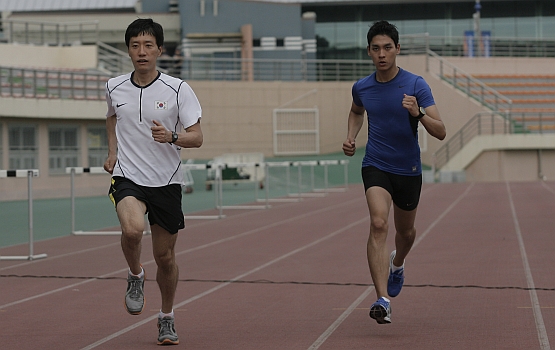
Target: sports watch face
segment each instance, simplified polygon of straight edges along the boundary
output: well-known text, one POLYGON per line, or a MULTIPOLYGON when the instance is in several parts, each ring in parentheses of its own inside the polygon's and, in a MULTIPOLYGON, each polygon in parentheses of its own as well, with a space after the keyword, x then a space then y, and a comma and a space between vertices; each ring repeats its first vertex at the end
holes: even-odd
POLYGON ((425 115, 426 113, 425 109, 423 107, 419 107, 419 110, 421 115, 425 115))

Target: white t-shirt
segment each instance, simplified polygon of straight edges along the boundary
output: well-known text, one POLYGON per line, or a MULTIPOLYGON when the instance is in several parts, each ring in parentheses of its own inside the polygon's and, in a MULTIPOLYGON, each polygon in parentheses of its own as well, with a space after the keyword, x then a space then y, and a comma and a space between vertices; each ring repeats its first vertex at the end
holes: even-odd
POLYGON ((132 72, 124 75, 110 79, 106 84, 107 118, 116 114, 117 162, 114 168, 113 175, 127 178, 139 185, 150 187, 158 187, 170 184, 183 184, 183 175, 181 167, 180 147, 170 143, 161 143, 154 141, 150 127, 154 126, 153 120, 157 121, 169 130, 179 132, 181 127, 186 128, 192 126, 200 120, 202 112, 200 104, 195 94, 188 84, 181 80, 162 73, 150 84, 144 87, 137 86, 132 80, 132 72))

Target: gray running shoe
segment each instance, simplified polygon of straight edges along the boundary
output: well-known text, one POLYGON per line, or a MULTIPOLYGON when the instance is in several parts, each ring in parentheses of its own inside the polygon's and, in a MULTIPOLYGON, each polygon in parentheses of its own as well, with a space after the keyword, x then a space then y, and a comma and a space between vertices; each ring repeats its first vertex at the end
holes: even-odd
POLYGON ((163 318, 158 318, 158 325, 159 333, 157 345, 179 345, 179 339, 174 326, 174 318, 167 316, 163 318))
POLYGON ((144 282, 145 278, 144 273, 142 278, 136 277, 128 273, 128 280, 127 278, 128 285, 125 297, 125 305, 127 312, 133 315, 139 315, 143 311, 144 305, 144 282))

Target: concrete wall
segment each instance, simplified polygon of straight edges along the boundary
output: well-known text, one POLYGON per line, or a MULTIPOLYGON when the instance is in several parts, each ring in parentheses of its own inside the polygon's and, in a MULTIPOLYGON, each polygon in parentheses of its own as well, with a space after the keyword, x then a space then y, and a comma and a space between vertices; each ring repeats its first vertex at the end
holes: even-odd
POLYGON ((548 75, 555 74, 555 58, 531 58, 493 57, 486 58, 482 57, 476 57, 472 58, 464 57, 450 57, 446 60, 470 74, 543 74, 548 75))
POLYGON ((96 67, 97 63, 97 45, 91 45, 58 47, 27 45, 16 45, 0 43, 0 66, 7 67, 19 67, 69 69, 79 69, 96 67))

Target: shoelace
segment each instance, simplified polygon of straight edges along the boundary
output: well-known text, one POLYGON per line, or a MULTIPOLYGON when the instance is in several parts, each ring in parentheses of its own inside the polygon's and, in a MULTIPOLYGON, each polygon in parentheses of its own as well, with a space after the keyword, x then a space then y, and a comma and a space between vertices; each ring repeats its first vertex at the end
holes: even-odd
POLYGON ((396 281, 400 281, 403 277, 403 272, 405 271, 401 269, 401 270, 396 271, 391 274, 390 273, 390 278, 396 281))
POLYGON ((169 335, 174 335, 174 332, 171 326, 172 326, 172 320, 170 319, 159 319, 159 332, 160 336, 169 335))
POLYGON ((142 294, 140 289, 140 285, 142 281, 138 280, 131 280, 129 283, 131 284, 130 297, 130 298, 134 300, 138 300, 141 298, 142 294))

